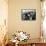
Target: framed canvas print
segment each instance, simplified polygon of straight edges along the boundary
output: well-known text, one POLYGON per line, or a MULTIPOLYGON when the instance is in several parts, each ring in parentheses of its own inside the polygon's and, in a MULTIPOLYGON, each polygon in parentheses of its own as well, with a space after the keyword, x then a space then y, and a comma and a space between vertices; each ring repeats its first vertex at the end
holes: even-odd
POLYGON ((36 10, 34 9, 21 9, 21 19, 24 20, 36 20, 36 10))

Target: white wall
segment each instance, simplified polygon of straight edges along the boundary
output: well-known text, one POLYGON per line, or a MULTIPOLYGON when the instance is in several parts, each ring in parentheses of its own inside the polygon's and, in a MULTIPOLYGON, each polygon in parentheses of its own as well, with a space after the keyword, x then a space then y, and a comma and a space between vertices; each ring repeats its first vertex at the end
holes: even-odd
POLYGON ((8 22, 9 20, 8 26, 9 32, 8 30, 9 36, 13 34, 13 33, 17 33, 15 32, 19 30, 22 31, 26 31, 26 32, 31 34, 31 38, 39 38, 40 36, 40 26, 41 22, 40 24, 41 20, 41 9, 39 8, 41 8, 40 4, 40 0, 9 0, 9 11, 8 22), (22 21, 21 18, 21 9, 36 9, 36 20, 34 21, 22 21))

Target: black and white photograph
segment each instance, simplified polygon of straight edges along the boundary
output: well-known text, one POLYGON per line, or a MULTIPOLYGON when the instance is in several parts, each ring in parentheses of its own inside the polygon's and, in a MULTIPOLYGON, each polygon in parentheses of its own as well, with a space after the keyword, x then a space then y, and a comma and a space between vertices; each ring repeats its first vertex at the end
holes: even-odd
POLYGON ((34 9, 22 9, 21 12, 21 19, 24 20, 36 20, 36 10, 34 9))

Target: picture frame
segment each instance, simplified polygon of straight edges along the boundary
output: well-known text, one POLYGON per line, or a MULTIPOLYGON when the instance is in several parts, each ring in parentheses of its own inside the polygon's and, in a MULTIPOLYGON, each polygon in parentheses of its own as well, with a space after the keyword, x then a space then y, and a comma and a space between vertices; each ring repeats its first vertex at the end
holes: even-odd
POLYGON ((25 21, 26 20, 31 21, 32 20, 36 20, 36 9, 21 9, 21 19, 25 21))

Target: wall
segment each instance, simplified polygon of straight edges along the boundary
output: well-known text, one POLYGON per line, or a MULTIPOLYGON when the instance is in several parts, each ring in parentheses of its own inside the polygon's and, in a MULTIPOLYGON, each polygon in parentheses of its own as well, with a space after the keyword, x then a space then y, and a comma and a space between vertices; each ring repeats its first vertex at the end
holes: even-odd
POLYGON ((19 30, 22 31, 26 31, 26 32, 31 34, 31 38, 39 38, 40 36, 40 25, 41 17, 41 13, 40 9, 41 11, 40 6, 40 0, 9 0, 9 10, 8 23, 9 21, 8 26, 8 28, 9 32, 8 30, 9 36, 14 33, 17 33, 15 32, 19 30), (36 20, 34 21, 22 21, 21 18, 21 9, 36 9, 36 20))

